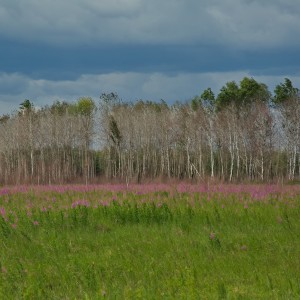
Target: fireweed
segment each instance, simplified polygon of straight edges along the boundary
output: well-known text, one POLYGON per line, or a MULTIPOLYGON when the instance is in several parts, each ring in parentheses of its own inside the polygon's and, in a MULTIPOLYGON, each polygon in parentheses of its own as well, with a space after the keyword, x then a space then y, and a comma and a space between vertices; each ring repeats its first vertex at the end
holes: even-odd
POLYGON ((26 186, 2 188, 0 192, 0 297, 4 299, 44 299, 64 298, 108 299, 187 298, 196 299, 200 298, 293 299, 300 297, 300 263, 298 257, 300 249, 300 186, 252 185, 178 185, 104 185, 26 186))

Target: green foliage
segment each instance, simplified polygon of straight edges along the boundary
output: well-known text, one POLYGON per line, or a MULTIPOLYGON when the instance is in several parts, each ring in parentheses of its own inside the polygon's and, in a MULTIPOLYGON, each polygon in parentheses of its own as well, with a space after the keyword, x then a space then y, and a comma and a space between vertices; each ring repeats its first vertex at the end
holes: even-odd
POLYGON ((28 99, 25 99, 20 105, 20 109, 19 114, 26 114, 32 112, 34 107, 33 103, 28 99))
POLYGON ((96 106, 94 100, 90 97, 80 97, 76 103, 76 110, 78 114, 88 117, 91 117, 96 109, 96 106))
POLYGON ((208 88, 203 91, 199 98, 199 96, 194 97, 191 101, 191 106, 192 110, 196 111, 201 107, 208 109, 209 111, 213 111, 215 107, 215 96, 211 88, 208 88))
POLYGON ((194 97, 191 101, 191 107, 193 111, 197 111, 200 107, 201 106, 201 102, 198 96, 194 97))
POLYGON ((23 110, 31 110, 33 108, 33 104, 30 100, 26 99, 25 98, 24 103, 23 101, 20 105, 20 109, 23 110))
POLYGON ((240 83, 240 91, 239 89, 240 98, 243 104, 249 104, 256 101, 268 102, 271 96, 271 94, 268 90, 268 88, 265 84, 261 83, 259 83, 255 80, 252 78, 245 77, 240 83))
POLYGON ((218 94, 216 102, 217 108, 219 110, 229 105, 233 105, 238 108, 244 107, 258 101, 259 102, 267 102, 270 100, 271 94, 268 90, 268 87, 264 84, 258 82, 252 78, 244 77, 240 82, 239 87, 235 81, 227 82, 225 86, 222 87, 219 94, 218 94))
POLYGON ((56 101, 51 105, 50 109, 51 113, 57 115, 63 116, 64 115, 70 111, 74 110, 72 106, 75 106, 72 104, 68 103, 64 101, 60 102, 61 101, 56 101))
POLYGON ((274 92, 275 94, 272 100, 275 105, 276 103, 276 105, 284 103, 286 101, 299 95, 299 89, 294 87, 290 79, 286 78, 285 79, 284 83, 280 83, 280 84, 276 86, 274 92))
POLYGON ((231 82, 227 82, 225 86, 222 87, 217 97, 216 103, 217 107, 218 110, 229 105, 233 103, 233 104, 237 105, 240 101, 239 88, 235 81, 229 81, 231 82))
POLYGON ((111 116, 109 122, 110 133, 110 137, 114 144, 118 146, 120 145, 122 137, 117 123, 113 116, 111 116))
POLYGON ((204 90, 200 97, 202 104, 204 107, 208 107, 208 109, 213 110, 213 109, 215 105, 215 96, 211 88, 206 88, 208 89, 204 90))

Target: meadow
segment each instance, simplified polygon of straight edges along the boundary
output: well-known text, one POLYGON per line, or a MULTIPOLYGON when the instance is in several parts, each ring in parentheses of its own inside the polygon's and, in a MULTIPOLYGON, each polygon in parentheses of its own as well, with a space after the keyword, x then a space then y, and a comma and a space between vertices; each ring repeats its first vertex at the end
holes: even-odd
POLYGON ((300 186, 258 185, 180 185, 149 184, 145 185, 102 185, 24 186, 0 188, 0 299, 300 299, 300 186))

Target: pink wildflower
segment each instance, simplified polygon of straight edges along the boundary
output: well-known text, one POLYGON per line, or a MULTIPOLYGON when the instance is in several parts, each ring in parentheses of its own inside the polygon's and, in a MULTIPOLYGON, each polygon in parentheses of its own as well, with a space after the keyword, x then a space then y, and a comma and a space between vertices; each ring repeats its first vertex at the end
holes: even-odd
POLYGON ((76 208, 77 204, 78 206, 77 202, 73 202, 71 206, 72 208, 76 208))
POLYGON ((8 220, 6 215, 6 211, 4 207, 1 207, 0 210, 0 214, 3 218, 6 222, 8 220))
POLYGON ((90 203, 86 200, 82 199, 84 200, 78 200, 72 203, 71 207, 74 208, 76 208, 78 206, 82 206, 89 207, 90 205, 90 203))
POLYGON ((0 210, 0 214, 4 217, 6 214, 5 208, 3 207, 1 207, 0 210))

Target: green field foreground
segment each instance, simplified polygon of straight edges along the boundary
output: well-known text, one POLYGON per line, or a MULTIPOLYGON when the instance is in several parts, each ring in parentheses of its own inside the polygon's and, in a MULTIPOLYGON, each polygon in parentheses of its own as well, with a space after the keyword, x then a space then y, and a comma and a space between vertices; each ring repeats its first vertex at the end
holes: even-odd
POLYGON ((182 192, 167 190, 143 192, 98 190, 92 188, 88 190, 50 190, 2 191, 0 198, 0 299, 300 299, 300 194, 272 193, 256 198, 245 192, 233 193, 182 192))

